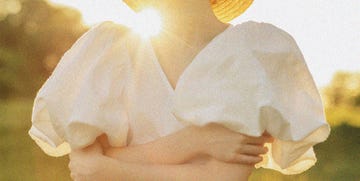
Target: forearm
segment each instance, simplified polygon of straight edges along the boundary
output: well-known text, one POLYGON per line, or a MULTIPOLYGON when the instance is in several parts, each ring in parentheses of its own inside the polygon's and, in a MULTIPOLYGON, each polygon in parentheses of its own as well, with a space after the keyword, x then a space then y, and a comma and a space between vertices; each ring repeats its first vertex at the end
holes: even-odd
POLYGON ((196 166, 191 164, 171 165, 146 164, 136 163, 122 162, 124 161, 119 161, 113 164, 110 171, 109 169, 108 175, 112 181, 126 180, 127 181, 158 181, 162 180, 166 181, 179 180, 206 180, 200 177, 204 177, 204 170, 202 166, 198 165, 196 166))
POLYGON ((136 145, 119 148, 104 149, 106 155, 121 161, 140 163, 174 164, 186 163, 194 158, 201 156, 208 155, 226 162, 232 162, 246 164, 254 164, 259 162, 263 159, 258 155, 267 153, 267 149, 263 147, 265 142, 272 142, 272 137, 270 136, 264 135, 260 137, 250 137, 233 131, 219 124, 213 123, 202 126, 189 126, 169 135, 148 143, 140 145, 136 145))
POLYGON ((195 144, 199 141, 198 135, 194 135, 197 131, 198 127, 191 126, 183 129, 170 135, 163 137, 151 142, 145 144, 129 146, 120 148, 110 148, 106 150, 105 155, 116 159, 120 161, 123 161, 135 163, 146 163, 169 164, 179 164, 184 163, 201 154, 201 148, 199 144, 195 144))
POLYGON ((106 180, 113 181, 125 180, 128 181, 160 181, 158 180, 174 181, 181 180, 196 181, 239 180, 247 180, 253 168, 246 166, 238 164, 233 164, 221 162, 214 160, 209 161, 205 164, 184 164, 172 165, 150 164, 133 163, 118 161, 111 160, 111 164, 107 163, 107 176, 106 180))

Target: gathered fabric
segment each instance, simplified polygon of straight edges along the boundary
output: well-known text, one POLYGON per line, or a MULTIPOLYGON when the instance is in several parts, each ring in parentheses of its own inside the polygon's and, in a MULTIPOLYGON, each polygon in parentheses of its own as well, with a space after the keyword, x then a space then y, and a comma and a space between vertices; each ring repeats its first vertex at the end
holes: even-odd
POLYGON ((142 38, 121 25, 107 21, 94 26, 74 43, 61 59, 53 72, 40 89, 35 97, 32 115, 32 126, 28 133, 48 155, 55 156, 67 155, 72 149, 83 148, 93 143, 100 134, 107 134, 111 146, 120 147, 146 143, 175 132, 189 125, 205 125, 209 123, 218 123, 234 131, 251 136, 260 136, 266 131, 275 138, 275 142, 265 145, 270 149, 262 161, 255 166, 277 170, 285 174, 295 174, 303 172, 315 164, 316 158, 313 148, 315 144, 325 141, 331 130, 326 121, 320 95, 301 52, 292 36, 283 30, 269 23, 250 21, 230 26, 211 40, 195 57, 181 74, 175 88, 171 86, 159 63, 150 41, 142 38))

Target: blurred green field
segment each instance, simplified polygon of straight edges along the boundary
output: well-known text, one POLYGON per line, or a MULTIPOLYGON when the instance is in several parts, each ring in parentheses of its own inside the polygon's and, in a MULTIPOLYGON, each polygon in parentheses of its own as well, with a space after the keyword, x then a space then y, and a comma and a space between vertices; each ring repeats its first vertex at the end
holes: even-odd
POLYGON ((30 120, 32 105, 32 100, 14 100, 10 101, 6 101, 0 102, 0 181, 48 181, 52 180, 57 181, 70 180, 69 173, 67 169, 67 158, 64 157, 60 158, 55 158, 45 155, 35 144, 28 135, 27 132, 31 124, 30 120))
MULTIPOLYGON (((70 180, 69 173, 67 167, 68 157, 55 158, 45 155, 30 138, 27 133, 31 123, 30 119, 33 100, 25 99, 16 99, 18 100, 4 101, 0 102, 0 180, 3 181, 66 181, 70 180)), ((344 181, 360 181, 360 128, 353 127, 343 124, 333 128, 329 139, 325 142, 316 146, 314 151, 317 153, 318 161, 316 165, 309 170, 302 174, 290 176, 285 176, 277 172, 263 169, 258 169, 252 176, 250 180, 256 181, 259 180, 269 181, 274 180, 299 180, 303 181, 312 180, 318 181, 324 180, 329 181, 333 180, 344 181)))

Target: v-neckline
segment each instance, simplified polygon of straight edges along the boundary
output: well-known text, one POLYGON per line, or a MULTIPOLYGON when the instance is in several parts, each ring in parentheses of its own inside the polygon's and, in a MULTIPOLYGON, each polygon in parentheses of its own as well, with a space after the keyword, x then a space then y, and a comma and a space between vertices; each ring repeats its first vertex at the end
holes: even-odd
POLYGON ((214 44, 217 39, 218 39, 223 35, 230 29, 235 25, 229 24, 223 31, 216 35, 202 48, 197 53, 191 61, 184 69, 180 74, 175 85, 175 87, 172 86, 170 81, 168 77, 166 76, 165 72, 161 66, 159 60, 157 56, 154 48, 150 40, 147 41, 151 54, 153 57, 151 58, 158 70, 161 75, 160 75, 163 82, 165 82, 166 86, 167 86, 171 93, 175 93, 176 89, 177 90, 179 83, 186 72, 193 63, 199 59, 200 55, 204 53, 203 52, 210 47, 210 45, 214 44))

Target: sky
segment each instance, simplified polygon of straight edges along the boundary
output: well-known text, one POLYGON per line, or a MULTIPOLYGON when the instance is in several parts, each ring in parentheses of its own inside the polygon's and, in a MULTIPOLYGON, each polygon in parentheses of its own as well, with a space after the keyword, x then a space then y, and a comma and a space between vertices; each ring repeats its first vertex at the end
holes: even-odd
MULTIPOLYGON (((243 14, 230 23, 237 24, 247 20, 251 20, 270 23, 284 30, 293 36, 304 56, 310 71, 318 87, 326 86, 330 82, 333 75, 336 71, 353 71, 360 72, 360 0, 293 0, 289 1, 279 0, 255 0, 250 8, 243 14)), ((59 5, 66 5, 77 9, 82 13, 85 23, 90 26, 105 20, 111 20, 119 23, 128 24, 134 14, 121 0, 48 0, 59 5)))

